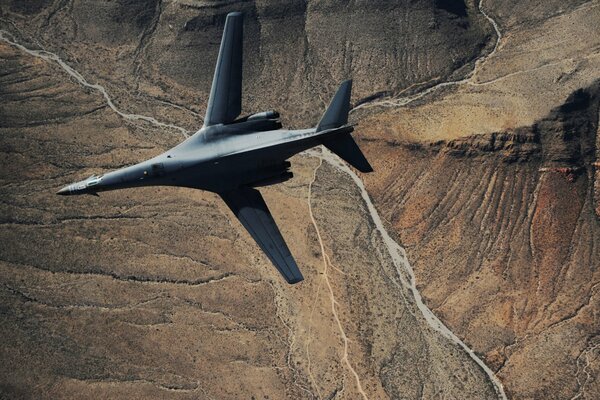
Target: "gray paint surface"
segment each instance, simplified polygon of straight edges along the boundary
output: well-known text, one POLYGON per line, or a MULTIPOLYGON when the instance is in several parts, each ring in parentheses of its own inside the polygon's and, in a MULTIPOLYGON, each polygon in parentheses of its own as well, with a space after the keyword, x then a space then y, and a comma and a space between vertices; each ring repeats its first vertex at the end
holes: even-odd
POLYGON ((296 283, 304 279, 270 213, 257 187, 284 182, 292 177, 287 159, 300 152, 320 144, 324 145, 362 172, 371 172, 372 168, 350 135, 353 128, 347 125, 348 112, 350 108, 351 81, 343 82, 318 126, 314 128, 299 130, 282 130, 278 113, 270 111, 239 118, 241 110, 243 14, 235 12, 227 16, 204 125, 198 132, 173 148, 149 160, 99 176, 94 176, 67 186, 58 191, 59 195, 95 194, 102 191, 157 185, 185 187, 210 191, 219 194, 288 283, 296 283))

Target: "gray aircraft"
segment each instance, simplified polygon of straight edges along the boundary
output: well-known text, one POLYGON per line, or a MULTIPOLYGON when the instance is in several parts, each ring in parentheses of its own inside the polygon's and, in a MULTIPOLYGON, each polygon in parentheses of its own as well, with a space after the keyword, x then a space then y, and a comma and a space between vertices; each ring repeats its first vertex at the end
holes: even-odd
POLYGON ((173 148, 149 160, 99 176, 93 175, 87 179, 62 188, 57 194, 62 195, 96 194, 101 191, 156 185, 179 186, 210 191, 218 194, 230 208, 288 283, 292 284, 302 281, 303 277, 257 187, 284 182, 292 177, 288 158, 300 152, 319 145, 325 146, 360 171, 371 172, 372 168, 350 135, 354 128, 348 125, 348 114, 350 107, 351 80, 342 83, 317 127, 299 130, 282 130, 278 112, 268 111, 238 118, 241 111, 243 29, 242 13, 234 12, 227 15, 203 127, 192 136, 173 148))

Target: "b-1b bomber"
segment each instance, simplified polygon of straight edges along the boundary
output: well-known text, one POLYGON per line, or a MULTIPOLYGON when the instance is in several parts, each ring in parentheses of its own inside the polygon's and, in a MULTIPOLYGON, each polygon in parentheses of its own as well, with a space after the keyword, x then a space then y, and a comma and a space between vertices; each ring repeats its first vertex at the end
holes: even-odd
POLYGON ((243 15, 237 11, 227 15, 203 127, 177 146, 149 160, 99 176, 92 176, 85 180, 67 186, 58 191, 59 195, 97 194, 102 191, 157 185, 185 187, 210 191, 218 194, 225 202, 277 269, 290 284, 302 281, 303 277, 280 232, 263 198, 257 188, 283 182, 291 178, 289 158, 298 153, 322 144, 361 172, 371 172, 372 168, 351 136, 353 129, 348 123, 352 82, 348 80, 342 83, 321 120, 315 128, 296 130, 283 130, 276 111, 268 111, 241 117, 243 28, 243 15))

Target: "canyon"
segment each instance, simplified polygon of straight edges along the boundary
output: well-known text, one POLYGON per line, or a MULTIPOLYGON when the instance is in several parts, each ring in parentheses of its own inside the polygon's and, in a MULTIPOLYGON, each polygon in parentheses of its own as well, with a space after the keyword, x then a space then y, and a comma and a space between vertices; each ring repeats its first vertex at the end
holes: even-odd
POLYGON ((593 399, 599 391, 598 283, 600 191, 597 172, 600 4, 596 1, 420 1, 398 4, 392 1, 170 1, 0 0, 0 129, 2 133, 0 249, 2 334, 0 393, 9 398, 430 398, 593 399), (311 151, 292 159, 294 179, 262 191, 307 279, 301 285, 287 286, 216 195, 186 189, 145 188, 68 201, 53 194, 63 184, 145 159, 182 140, 201 126, 225 14, 236 9, 246 14, 244 113, 277 107, 289 128, 315 124, 340 80, 354 78, 352 122, 357 124, 355 134, 376 172, 360 176, 327 152, 311 151))

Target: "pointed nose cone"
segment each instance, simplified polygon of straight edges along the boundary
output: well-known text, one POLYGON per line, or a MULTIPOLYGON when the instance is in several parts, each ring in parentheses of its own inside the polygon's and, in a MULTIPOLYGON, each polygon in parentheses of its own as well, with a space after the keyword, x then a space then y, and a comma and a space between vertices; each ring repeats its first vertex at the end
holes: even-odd
POLYGON ((68 186, 67 186, 57 191, 56 195, 70 195, 71 193, 68 186))

